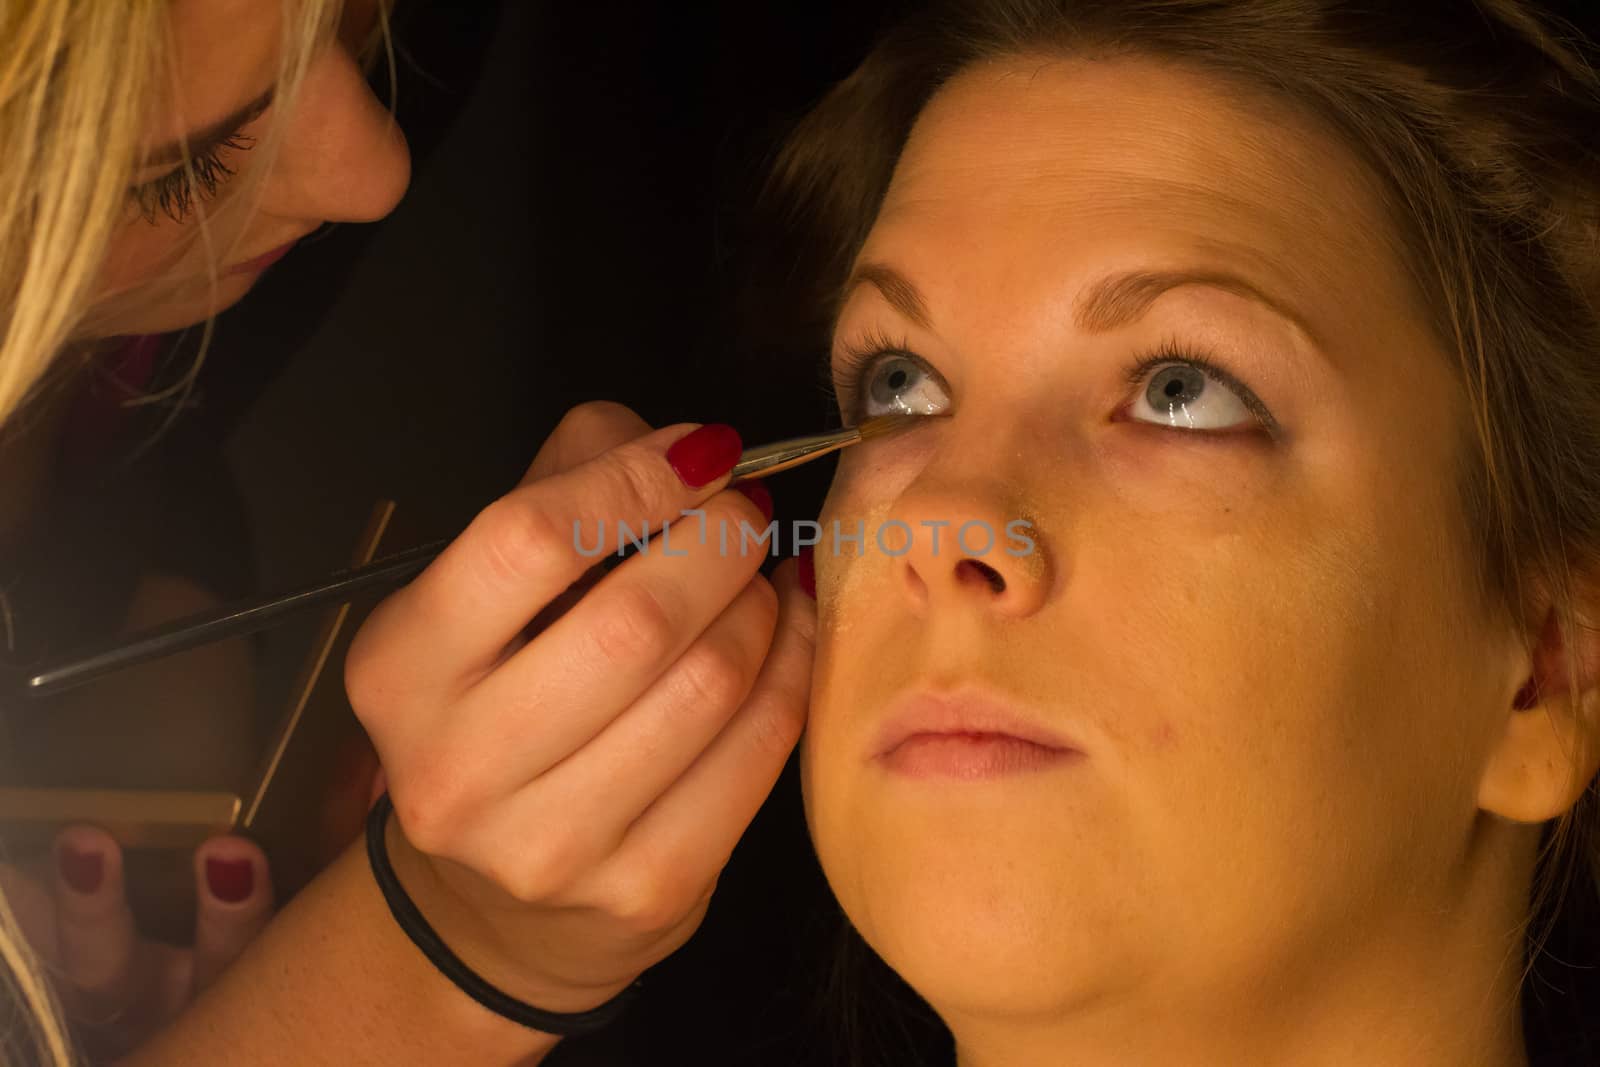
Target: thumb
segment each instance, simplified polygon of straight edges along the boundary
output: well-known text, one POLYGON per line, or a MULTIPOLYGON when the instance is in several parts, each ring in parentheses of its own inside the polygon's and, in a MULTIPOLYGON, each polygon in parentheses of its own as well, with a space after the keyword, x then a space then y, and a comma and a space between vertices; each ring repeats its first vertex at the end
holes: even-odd
POLYGON ((135 994, 133 972, 138 941, 133 917, 126 900, 121 849, 110 835, 94 827, 79 825, 64 828, 54 842, 55 867, 54 890, 58 961, 69 988, 88 1003, 89 1014, 112 1015, 126 1008, 135 994))
POLYGON ((273 913, 274 897, 266 856, 256 844, 242 837, 228 835, 211 838, 196 850, 194 860, 197 894, 193 984, 196 992, 207 987, 264 928, 273 913))

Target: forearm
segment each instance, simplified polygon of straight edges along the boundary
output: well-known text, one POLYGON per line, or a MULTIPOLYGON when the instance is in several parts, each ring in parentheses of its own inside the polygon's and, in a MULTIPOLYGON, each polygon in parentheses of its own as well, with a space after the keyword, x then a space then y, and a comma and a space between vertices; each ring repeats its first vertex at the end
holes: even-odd
POLYGON ((392 920, 369 869, 359 840, 294 900, 240 958, 174 1024, 121 1063, 125 1067, 179 1067, 225 1063, 242 1066, 290 1063, 342 1067, 363 1064, 433 1064, 447 1062, 530 1065, 539 1063, 560 1038, 525 1029, 482 1008, 439 974, 392 920))

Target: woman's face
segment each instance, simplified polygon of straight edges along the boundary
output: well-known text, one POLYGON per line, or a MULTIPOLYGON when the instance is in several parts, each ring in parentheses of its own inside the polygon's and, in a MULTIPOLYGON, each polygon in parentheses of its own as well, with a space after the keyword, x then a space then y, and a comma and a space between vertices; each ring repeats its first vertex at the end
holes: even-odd
MULTIPOLYGON (((1513 626, 1481 598, 1459 492, 1469 415, 1389 234, 1378 191, 1348 151, 1307 121, 1189 71, 1150 61, 1016 60, 971 68, 940 92, 919 119, 864 248, 835 333, 834 373, 846 413, 860 418, 902 406, 954 414, 846 452, 825 506, 815 560, 822 628, 802 768, 808 822, 824 870, 851 922, 964 1039, 988 1025, 1048 1026, 1103 1010, 1102 1019, 1151 1019, 1152 1005, 1199 1020, 1342 982, 1379 940, 1440 933, 1439 908, 1465 894, 1477 829, 1476 779, 1527 663, 1513 626), (1076 751, 988 777, 938 772, 965 767, 959 738, 875 760, 881 729, 920 695, 951 695, 957 711, 991 701, 1076 751), (955 544, 960 526, 983 522, 996 538, 979 568, 955 544), (865 548, 830 543, 833 519, 847 535, 864 522, 865 548), (850 372, 844 352, 900 351, 850 372)), ((966 538, 974 557, 987 537, 977 525, 966 538)))
POLYGON ((173 283, 152 299, 123 300, 96 328, 102 334, 161 332, 191 324, 235 303, 288 246, 327 222, 376 220, 396 206, 409 181, 409 156, 403 136, 371 92, 350 51, 372 25, 377 6, 368 0, 347 4, 339 41, 330 41, 313 59, 298 97, 289 111, 270 103, 282 44, 284 4, 273 0, 171 0, 170 14, 173 54, 171 85, 163 83, 145 129, 144 144, 153 161, 134 176, 150 203, 161 179, 181 165, 162 150, 186 136, 197 155, 203 147, 201 131, 239 135, 239 140, 214 152, 217 161, 235 173, 216 187, 221 195, 253 165, 251 140, 262 140, 271 123, 284 123, 284 137, 262 186, 259 209, 213 235, 219 257, 217 287, 213 296, 207 264, 193 252, 199 204, 169 213, 158 207, 148 220, 131 197, 127 219, 116 235, 100 277, 97 298, 103 301, 135 292, 153 280, 173 283))

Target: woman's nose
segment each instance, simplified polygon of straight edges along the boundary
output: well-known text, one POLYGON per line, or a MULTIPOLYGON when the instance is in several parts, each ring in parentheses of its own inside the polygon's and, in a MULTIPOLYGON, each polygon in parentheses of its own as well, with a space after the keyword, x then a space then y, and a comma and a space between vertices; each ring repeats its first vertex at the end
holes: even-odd
POLYGON ((374 96, 354 59, 343 48, 333 47, 316 57, 308 68, 293 109, 263 195, 261 211, 278 217, 312 222, 371 222, 384 217, 398 204, 410 180, 410 158, 405 138, 389 113, 374 96))
POLYGON ((1039 529, 1019 514, 1010 514, 1003 500, 987 491, 925 490, 912 486, 885 518, 882 540, 893 551, 896 540, 906 547, 895 562, 898 583, 916 611, 975 608, 1010 617, 1024 617, 1040 609, 1047 595, 1052 570, 1039 529))

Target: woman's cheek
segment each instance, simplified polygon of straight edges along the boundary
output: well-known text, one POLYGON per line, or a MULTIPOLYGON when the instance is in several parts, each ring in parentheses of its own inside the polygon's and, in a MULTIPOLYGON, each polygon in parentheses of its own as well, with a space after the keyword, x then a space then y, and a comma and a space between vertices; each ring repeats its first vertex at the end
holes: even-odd
POLYGON ((1203 439, 1156 427, 1112 424, 1095 447, 1095 493, 1081 507, 1076 528, 1079 584, 1098 584, 1097 598, 1122 605, 1137 632, 1127 634, 1128 645, 1187 663, 1232 664, 1209 679, 1208 688, 1226 703, 1260 704, 1269 693, 1284 693, 1289 707, 1338 686, 1341 674, 1370 659, 1367 636, 1384 609, 1380 590, 1395 588, 1384 548, 1367 517, 1370 502, 1331 482, 1265 436, 1203 439), (1285 692, 1305 682, 1306 692, 1285 692))
POLYGON ((1288 465, 1275 445, 1263 435, 1240 433, 1202 439, 1197 432, 1168 430, 1151 424, 1114 423, 1095 443, 1093 453, 1100 480, 1110 499, 1133 520, 1186 523, 1194 535, 1226 533, 1283 504, 1286 493, 1292 495, 1288 465))
POLYGON ((896 498, 936 456, 943 436, 947 436, 950 428, 946 426, 918 426, 881 440, 864 442, 844 450, 841 454, 828 498, 890 500, 896 498))

